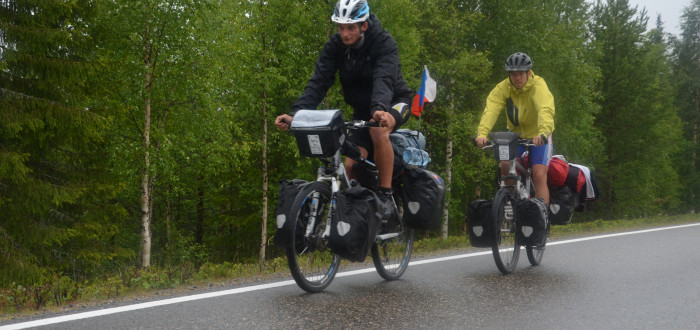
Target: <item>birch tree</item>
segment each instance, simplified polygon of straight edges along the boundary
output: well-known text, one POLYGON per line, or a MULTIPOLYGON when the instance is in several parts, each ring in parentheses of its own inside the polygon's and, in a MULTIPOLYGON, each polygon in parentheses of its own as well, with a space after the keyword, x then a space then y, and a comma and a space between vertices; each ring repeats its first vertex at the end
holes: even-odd
POLYGON ((191 58, 187 53, 197 49, 193 44, 193 22, 206 3, 199 1, 178 0, 166 1, 149 0, 145 1, 127 0, 123 1, 111 1, 105 15, 106 36, 105 49, 112 52, 108 55, 115 71, 110 73, 109 77, 114 83, 121 82, 122 88, 113 90, 111 99, 120 101, 117 106, 125 117, 120 118, 121 122, 131 126, 128 130, 139 136, 138 143, 133 139, 123 140, 129 147, 124 148, 125 152, 140 151, 139 190, 138 206, 140 230, 140 263, 142 267, 149 267, 151 263, 153 192, 154 179, 157 174, 154 166, 161 142, 153 140, 155 128, 164 127, 168 117, 168 112, 175 105, 186 102, 187 93, 177 93, 188 80, 188 65, 191 58), (158 127, 153 126, 154 120, 158 123, 158 127))

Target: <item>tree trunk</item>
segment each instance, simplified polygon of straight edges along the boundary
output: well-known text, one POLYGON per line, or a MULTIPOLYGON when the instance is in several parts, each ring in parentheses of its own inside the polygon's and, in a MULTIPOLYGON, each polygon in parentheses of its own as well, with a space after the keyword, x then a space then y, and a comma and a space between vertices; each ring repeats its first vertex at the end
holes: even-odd
MULTIPOLYGON (((259 265, 262 269, 265 259, 266 252, 267 232, 268 208, 268 181, 267 142, 268 129, 267 122, 267 98, 266 85, 263 78, 262 91, 262 104, 263 126, 263 131, 262 142, 263 146, 262 163, 262 173, 263 177, 262 188, 263 196, 262 194, 261 237, 259 260, 259 265)), ((264 33, 262 37, 262 50, 263 76, 266 72, 267 65, 266 52, 266 39, 264 33)), ((263 27, 265 20, 264 10, 261 13, 261 20, 263 27)))
POLYGON ((197 190, 197 208, 196 206, 197 213, 197 217, 195 225, 195 235, 194 239, 197 244, 203 244, 204 226, 204 191, 203 184, 204 178, 202 172, 199 175, 199 182, 197 190))
MULTIPOLYGON (((151 221, 150 202, 151 198, 150 181, 150 143, 151 109, 151 102, 150 95, 152 79, 151 68, 152 68, 151 55, 151 49, 150 45, 146 44, 144 61, 146 68, 144 87, 145 87, 144 110, 143 145, 144 153, 144 163, 142 171, 141 188, 141 266, 145 268, 150 267, 151 255, 151 221)), ((144 40, 148 40, 149 36, 149 27, 147 27, 144 40)))
MULTIPOLYGON (((448 239, 449 217, 449 200, 450 196, 451 188, 452 169, 451 168, 453 156, 453 141, 450 134, 449 134, 451 126, 449 120, 447 123, 448 127, 447 127, 446 156, 446 167, 445 188, 445 202, 443 212, 443 219, 442 230, 441 234, 443 239, 448 239)), ((448 118, 454 118, 455 109, 454 108, 454 99, 452 96, 449 109, 449 114, 448 118)))
POLYGON ((166 187, 166 194, 165 198, 166 208, 166 245, 168 261, 168 265, 172 265, 172 212, 171 193, 172 189, 169 183, 166 187))
MULTIPOLYGON (((696 172, 697 160, 698 131, 699 128, 698 117, 700 113, 700 96, 695 92, 694 99, 694 109, 693 113, 692 134, 692 145, 691 162, 691 166, 692 172, 696 172)), ((696 187, 692 185, 691 192, 691 200, 692 206, 690 212, 691 214, 695 214, 696 210, 696 187)))

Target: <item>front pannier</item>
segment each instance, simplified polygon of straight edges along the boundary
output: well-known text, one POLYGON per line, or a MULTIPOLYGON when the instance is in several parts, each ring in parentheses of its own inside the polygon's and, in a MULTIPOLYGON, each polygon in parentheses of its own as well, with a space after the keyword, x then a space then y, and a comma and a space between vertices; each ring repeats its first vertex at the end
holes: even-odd
POLYGON ((491 247, 493 243, 491 229, 492 231, 492 216, 491 218, 492 201, 480 199, 472 201, 469 205, 467 216, 467 228, 470 244, 474 247, 491 247))
POLYGON ((540 246, 545 244, 547 220, 546 221, 547 212, 546 205, 543 198, 532 198, 528 199, 523 199, 518 201, 516 207, 517 226, 516 227, 516 241, 521 245, 527 245, 540 246))
POLYGON ((304 156, 309 157, 328 157, 333 156, 338 149, 342 146, 346 138, 346 132, 343 112, 340 110, 300 110, 295 113, 290 127, 295 136, 300 153, 304 156))
POLYGON ((403 215, 407 226, 414 229, 420 229, 433 230, 439 227, 445 200, 445 190, 443 180, 436 174, 430 171, 420 168, 407 168, 401 177, 402 189, 402 197, 404 209, 403 215))
POLYGON ((364 261, 375 239, 383 211, 383 205, 376 194, 370 190, 359 185, 340 191, 337 196, 336 207, 331 222, 329 245, 333 252, 348 260, 360 262, 364 261))
POLYGON ((279 192, 277 208, 275 212, 276 222, 276 232, 273 241, 276 246, 284 250, 287 248, 288 242, 288 234, 293 228, 293 223, 295 222, 294 215, 290 215, 289 211, 297 194, 307 183, 306 181, 299 179, 295 179, 291 180, 283 180, 279 181, 279 192))

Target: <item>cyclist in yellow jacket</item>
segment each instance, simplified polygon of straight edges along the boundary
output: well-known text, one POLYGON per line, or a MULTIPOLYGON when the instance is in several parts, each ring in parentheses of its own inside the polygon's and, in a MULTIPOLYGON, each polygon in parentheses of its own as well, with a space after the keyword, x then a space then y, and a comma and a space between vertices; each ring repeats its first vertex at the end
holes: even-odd
MULTIPOLYGON (((508 73, 508 77, 500 83, 489 93, 477 132, 476 142, 477 146, 482 147, 486 144, 488 135, 497 120, 500 113, 506 109, 507 127, 510 131, 521 133, 522 138, 531 138, 537 147, 532 147, 531 154, 533 169, 533 179, 536 191, 536 197, 544 199, 545 203, 549 204, 549 192, 547 184, 547 170, 552 151, 552 133, 554 129, 554 116, 555 110, 554 99, 544 79, 534 74, 532 70, 532 60, 528 55, 519 52, 512 55, 506 60, 505 69, 508 73)), ((507 161, 501 163, 501 175, 506 175, 510 165, 507 161)), ((520 154, 525 150, 521 147, 520 154)))

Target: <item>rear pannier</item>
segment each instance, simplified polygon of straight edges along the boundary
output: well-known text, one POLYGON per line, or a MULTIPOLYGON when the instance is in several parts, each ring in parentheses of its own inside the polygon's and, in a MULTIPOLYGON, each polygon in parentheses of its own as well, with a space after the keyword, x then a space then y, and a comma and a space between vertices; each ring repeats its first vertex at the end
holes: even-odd
POLYGON ((439 227, 445 199, 445 190, 443 180, 436 174, 430 171, 417 167, 415 168, 407 168, 401 177, 402 189, 402 197, 404 209, 404 218, 408 226, 414 229, 422 229, 433 230, 439 227))
POLYGON ((295 113, 290 127, 295 136, 300 153, 304 156, 309 157, 328 157, 333 156, 338 149, 345 143, 346 133, 343 111, 339 110, 300 110, 295 113))
POLYGON ((551 225, 565 225, 571 222, 575 205, 576 196, 571 191, 570 187, 567 184, 559 187, 550 187, 549 191, 550 193, 549 218, 551 225))

